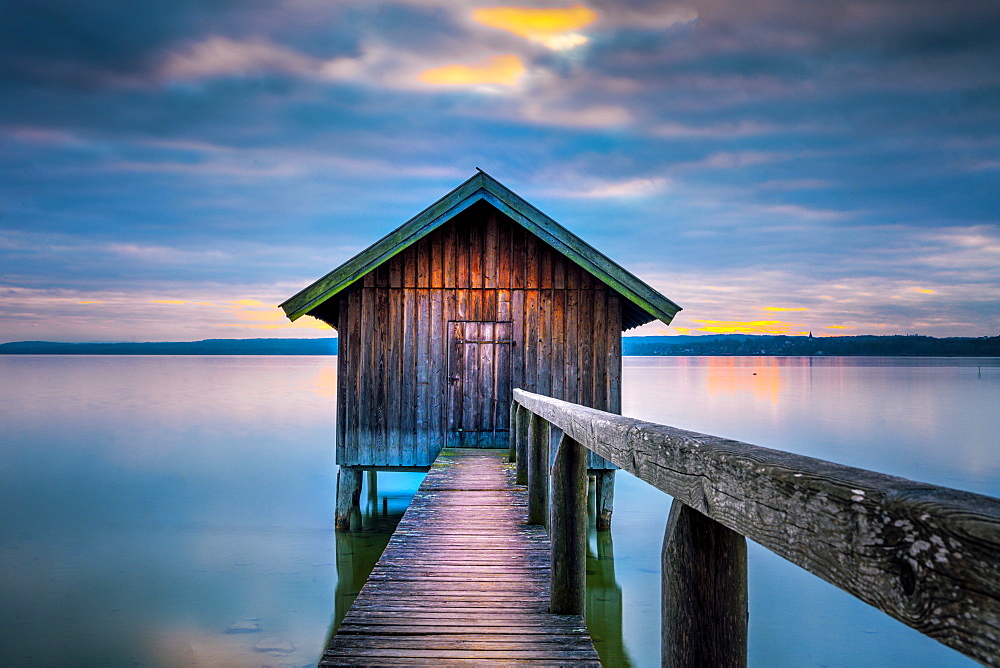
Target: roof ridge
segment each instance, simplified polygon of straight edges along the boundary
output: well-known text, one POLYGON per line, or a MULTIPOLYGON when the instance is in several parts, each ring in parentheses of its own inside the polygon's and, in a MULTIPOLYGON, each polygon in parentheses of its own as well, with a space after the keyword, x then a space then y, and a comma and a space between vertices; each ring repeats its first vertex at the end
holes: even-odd
POLYGON ((643 321, 631 318, 625 329, 657 319, 668 325, 680 307, 566 228, 542 212, 478 166, 475 174, 444 196, 370 246, 288 299, 280 305, 292 322, 325 302, 354 283, 365 275, 449 221, 479 201, 486 201, 642 310, 647 316, 643 321))

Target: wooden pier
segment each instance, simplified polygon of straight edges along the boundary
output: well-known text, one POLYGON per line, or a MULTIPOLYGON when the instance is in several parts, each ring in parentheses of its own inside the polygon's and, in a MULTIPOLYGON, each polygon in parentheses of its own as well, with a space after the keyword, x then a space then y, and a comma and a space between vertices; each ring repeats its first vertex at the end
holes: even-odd
POLYGON ((514 486, 515 471, 503 450, 446 449, 441 452, 419 489, 387 547, 323 655, 320 666, 378 665, 506 665, 528 663, 549 665, 600 666, 600 661, 581 615, 550 615, 550 544, 544 527, 527 523, 527 495, 524 487, 514 486))

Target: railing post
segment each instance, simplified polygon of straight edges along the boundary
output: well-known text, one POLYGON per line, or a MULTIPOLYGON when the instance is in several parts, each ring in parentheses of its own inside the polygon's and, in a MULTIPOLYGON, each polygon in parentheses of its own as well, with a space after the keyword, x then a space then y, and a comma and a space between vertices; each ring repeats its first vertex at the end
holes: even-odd
POLYGON ((549 423, 528 410, 528 462, 527 475, 528 497, 528 523, 547 526, 548 522, 549 488, 549 423))
POLYGON ((671 507, 662 552, 662 589, 661 662, 664 667, 711 666, 747 666, 747 590, 746 541, 744 537, 675 499, 671 507))
POLYGON ((516 475, 515 484, 522 485, 528 485, 528 480, 529 455, 528 455, 529 443, 529 436, 528 432, 529 420, 529 411, 522 406, 518 405, 516 413, 516 445, 517 449, 516 460, 516 475))
POLYGON ((551 554, 551 581, 550 612, 557 614, 585 615, 586 605, 587 496, 587 450, 577 442, 563 433, 552 467, 552 492, 550 530, 551 554))
POLYGON ((509 445, 508 461, 513 463, 517 461, 517 439, 516 418, 518 406, 517 402, 512 400, 510 405, 508 425, 509 445))

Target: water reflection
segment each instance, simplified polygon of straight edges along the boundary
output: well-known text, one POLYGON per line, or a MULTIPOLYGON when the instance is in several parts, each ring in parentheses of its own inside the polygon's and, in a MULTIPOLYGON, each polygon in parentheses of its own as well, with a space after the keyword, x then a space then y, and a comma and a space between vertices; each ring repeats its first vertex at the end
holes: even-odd
MULTIPOLYGON (((350 531, 336 532, 337 580, 334 601, 334 614, 328 638, 334 634, 362 588, 400 521, 413 494, 397 494, 393 496, 378 495, 378 472, 368 471, 363 482, 361 506, 353 511, 350 531)), ((382 473, 382 477, 400 474, 382 473)))
MULTIPOLYGON (((0 356, 0 612, 0 665, 248 666, 313 663, 360 588, 419 484, 421 474, 385 473, 367 482, 351 532, 336 534, 333 529, 336 358, 52 357, 0 356)), ((745 358, 625 358, 622 402, 628 415, 996 496, 1000 494, 1000 360, 745 358)), ((750 548, 751 663, 762 666, 857 665, 959 666, 972 663, 753 544, 750 548)), ((588 623, 606 665, 659 665, 659 551, 671 499, 625 473, 618 473, 612 534, 591 532, 588 565, 588 623)))
POLYGON ((604 665, 611 666, 629 667, 634 664, 624 645, 622 631, 622 620, 623 606, 622 589, 616 578, 612 531, 595 531, 595 485, 591 483, 589 493, 589 529, 587 565, 586 621, 596 648, 604 665))
MULTIPOLYGON (((704 365, 706 388, 709 396, 715 398, 719 395, 748 393, 758 400, 777 404, 781 397, 784 381, 782 370, 776 358, 753 358, 759 360, 752 366, 741 363, 748 358, 721 357, 704 358, 708 363, 704 365)), ((684 358, 690 360, 695 358, 684 358)))

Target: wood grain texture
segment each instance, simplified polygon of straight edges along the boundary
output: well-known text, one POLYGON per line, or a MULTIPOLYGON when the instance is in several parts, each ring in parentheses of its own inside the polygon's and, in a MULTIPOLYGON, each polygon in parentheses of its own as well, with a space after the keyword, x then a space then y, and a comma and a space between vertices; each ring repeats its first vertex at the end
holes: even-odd
POLYGON ((620 416, 517 390, 514 400, 608 460, 723 525, 751 539, 910 626, 983 663, 1000 666, 1000 499, 913 481, 781 451, 620 416))
POLYGON ((627 314, 623 324, 630 328, 658 318, 668 325, 679 307, 488 175, 477 173, 457 188, 353 258, 282 303, 281 307, 292 321, 309 312, 324 314, 332 324, 337 322, 337 303, 330 304, 332 298, 373 273, 379 276, 384 264, 418 245, 420 241, 473 207, 488 205, 491 212, 501 212, 517 223, 518 228, 543 241, 546 246, 576 266, 582 267, 592 276, 622 295, 626 301, 627 314))
POLYGON ((530 413, 514 401, 511 406, 516 407, 514 429, 511 433, 514 435, 516 455, 515 465, 516 471, 515 484, 520 485, 527 485, 529 460, 527 454, 530 413))
POLYGON ((551 586, 550 611, 557 614, 585 614, 586 602, 587 504, 587 484, 586 451, 582 445, 563 434, 558 445, 551 470, 551 495, 549 528, 551 543, 551 586))
MULTIPOLYGON (((338 296, 337 324, 342 336, 338 365, 337 462, 342 465, 381 468, 393 466, 430 467, 441 446, 506 447, 509 443, 508 407, 512 388, 518 386, 614 412, 620 377, 621 308, 612 291, 539 239, 486 204, 469 208, 390 259, 338 296), (490 349, 489 340, 512 341, 490 349), (457 349, 452 341, 471 341, 457 349), (461 375, 457 385, 449 379, 461 375)), ((614 466, 595 455, 589 455, 589 469, 608 469, 614 466)))
POLYGON ((501 450, 443 450, 414 498, 376 566, 325 651, 319 665, 448 665, 464 663, 483 666, 519 664, 597 666, 601 665, 581 615, 556 615, 548 613, 550 545, 543 529, 526 524, 526 498, 524 490, 513 485, 514 470, 501 450))
POLYGON ((595 522, 597 531, 610 531, 611 527, 613 508, 615 476, 615 470, 601 470, 596 472, 596 517, 595 522))
POLYGON ((352 508, 358 505, 358 499, 362 486, 362 474, 360 469, 345 467, 340 467, 337 476, 337 498, 335 514, 335 529, 339 531, 350 530, 350 520, 352 508))
POLYGON ((546 526, 549 519, 549 501, 550 433, 549 424, 532 413, 528 413, 527 440, 527 465, 528 522, 532 524, 546 526))
POLYGON ((747 551, 745 538, 674 499, 666 529, 661 560, 662 593, 661 618, 661 666, 673 668, 686 668, 690 666, 725 666, 735 668, 747 665, 748 594, 747 589, 747 551))

